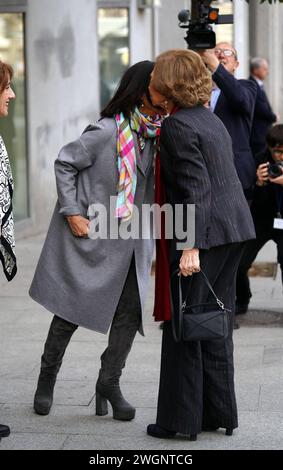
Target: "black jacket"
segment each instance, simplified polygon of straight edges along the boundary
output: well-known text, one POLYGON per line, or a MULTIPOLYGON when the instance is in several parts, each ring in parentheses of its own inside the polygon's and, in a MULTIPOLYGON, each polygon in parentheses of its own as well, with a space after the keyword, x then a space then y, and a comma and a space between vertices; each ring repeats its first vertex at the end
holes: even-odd
MULTIPOLYGON (((272 229, 273 227, 274 218, 276 217, 278 212, 280 211, 283 217, 283 186, 273 183, 269 182, 264 186, 256 186, 254 192, 254 196, 251 208, 252 213, 254 221, 256 226, 263 225, 267 229, 272 229)), ((256 159, 257 165, 268 162, 272 164, 274 162, 269 151, 267 151, 261 154, 258 154, 256 159)))
POLYGON ((212 77, 217 86, 220 88, 221 92, 215 108, 214 112, 222 121, 230 134, 232 141, 236 169, 244 190, 248 190, 252 188, 255 182, 256 174, 256 169, 254 160, 250 145, 250 140, 254 110, 257 90, 256 84, 250 80, 238 80, 220 64, 212 77))
POLYGON ((254 227, 249 207, 247 203, 234 165, 231 139, 221 120, 208 109, 202 106, 191 108, 184 108, 168 118, 164 121, 161 132, 161 167, 166 189, 167 202, 173 205, 182 204, 195 204, 196 216, 196 226, 195 247, 206 249, 213 247, 255 238, 254 227))
POLYGON ((249 78, 256 84, 257 90, 257 96, 255 106, 254 117, 252 126, 251 137, 251 148, 254 155, 255 156, 261 152, 264 152, 266 148, 266 138, 267 132, 270 127, 276 120, 276 116, 273 112, 268 100, 267 96, 265 92, 259 85, 257 81, 252 77, 249 78))

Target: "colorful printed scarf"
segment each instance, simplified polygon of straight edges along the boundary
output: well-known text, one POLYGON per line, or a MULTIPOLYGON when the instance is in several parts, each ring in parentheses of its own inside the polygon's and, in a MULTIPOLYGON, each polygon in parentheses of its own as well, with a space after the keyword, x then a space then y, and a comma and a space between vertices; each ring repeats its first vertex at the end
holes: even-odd
POLYGON ((13 181, 11 169, 9 160, 5 145, 1 137, 0 138, 0 230, 0 261, 2 261, 4 272, 8 281, 12 280, 16 273, 17 269, 15 253, 14 226, 12 210, 13 181))
MULTIPOLYGON (((136 108, 131 115, 130 120, 124 117, 123 113, 117 114, 115 117, 118 130, 117 148, 118 158, 118 169, 119 173, 118 194, 116 208, 116 217, 123 219, 125 221, 129 220, 132 216, 137 181, 136 152, 134 139, 132 130, 137 133, 140 151, 142 152, 146 143, 146 139, 156 139, 160 132, 162 119, 159 115, 153 119, 144 115, 136 108)), ((157 144, 155 140, 154 145, 157 144)))

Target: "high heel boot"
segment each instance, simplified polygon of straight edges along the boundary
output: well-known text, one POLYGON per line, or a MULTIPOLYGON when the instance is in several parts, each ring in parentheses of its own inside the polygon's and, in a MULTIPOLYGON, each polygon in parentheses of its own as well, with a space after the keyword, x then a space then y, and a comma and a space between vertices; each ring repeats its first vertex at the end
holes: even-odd
POLYGON ((100 416, 106 415, 108 411, 107 401, 109 401, 113 410, 113 418, 117 420, 122 420, 126 421, 134 419, 136 409, 125 400, 120 389, 119 382, 120 378, 137 331, 141 326, 141 310, 139 293, 137 281, 134 254, 133 256, 127 277, 112 323, 108 342, 108 346, 101 356, 101 367, 96 385, 96 414, 100 416))
POLYGON ((44 349, 44 352, 41 358, 41 368, 34 399, 34 411, 40 415, 48 415, 50 411, 53 401, 53 394, 56 381, 57 375, 61 366, 64 354, 72 335, 77 328, 77 326, 56 316, 55 315, 51 323, 44 349))
POLYGON ((96 415, 103 416, 108 414, 108 405, 107 401, 109 401, 112 407, 113 413, 113 418, 117 420, 128 421, 134 419, 136 410, 132 405, 126 401, 122 394, 119 384, 119 379, 114 380, 111 382, 102 382, 100 373, 100 376, 96 384, 96 415))

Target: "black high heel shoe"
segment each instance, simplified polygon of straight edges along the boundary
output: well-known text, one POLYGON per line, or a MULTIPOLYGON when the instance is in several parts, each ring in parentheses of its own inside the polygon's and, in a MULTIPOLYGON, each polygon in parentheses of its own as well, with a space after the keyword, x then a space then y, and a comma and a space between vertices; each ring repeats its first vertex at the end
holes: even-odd
MULTIPOLYGON (((159 438, 170 439, 174 438, 175 437, 177 433, 175 431, 171 431, 164 428, 156 424, 149 424, 147 428, 147 434, 153 437, 159 438)), ((191 434, 189 440, 192 441, 196 441, 197 439, 197 434, 191 434)))
POLYGON ((163 438, 168 439, 173 438, 176 436, 176 432, 165 429, 156 424, 149 424, 147 427, 147 434, 153 437, 159 438, 163 438))
MULTIPOLYGON (((220 427, 215 427, 203 426, 202 429, 203 432, 214 432, 218 430, 219 428, 220 427)), ((232 436, 233 434, 233 429, 231 428, 226 428, 226 430, 225 434, 228 436, 232 436)))
POLYGON ((113 418, 117 420, 128 421, 134 419, 136 410, 124 398, 118 384, 112 385, 103 384, 97 381, 96 388, 96 415, 100 416, 104 416, 108 414, 108 405, 107 401, 109 401, 112 407, 113 411, 113 418))
POLYGON ((10 434, 10 428, 6 425, 4 425, 0 424, 0 440, 1 442, 1 438, 8 437, 10 434))

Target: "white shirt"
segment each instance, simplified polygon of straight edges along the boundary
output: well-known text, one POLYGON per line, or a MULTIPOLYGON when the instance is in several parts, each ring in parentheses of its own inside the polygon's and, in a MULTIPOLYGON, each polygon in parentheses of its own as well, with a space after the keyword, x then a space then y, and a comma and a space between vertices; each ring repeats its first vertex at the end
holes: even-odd
POLYGON ((215 108, 219 98, 221 91, 218 87, 216 87, 212 89, 212 91, 210 103, 210 107, 213 112, 214 112, 215 108))
POLYGON ((258 84, 262 89, 264 85, 263 81, 254 76, 253 77, 254 79, 258 84))

